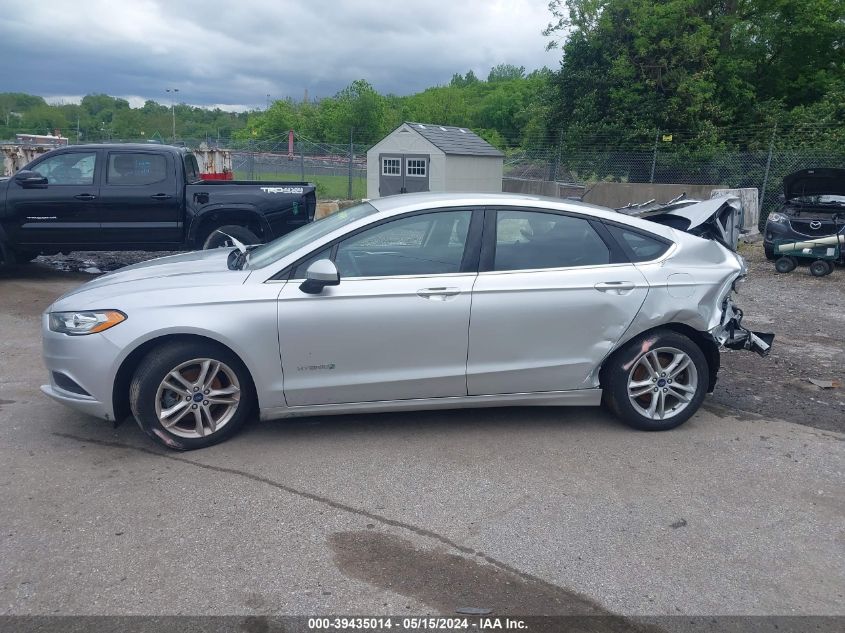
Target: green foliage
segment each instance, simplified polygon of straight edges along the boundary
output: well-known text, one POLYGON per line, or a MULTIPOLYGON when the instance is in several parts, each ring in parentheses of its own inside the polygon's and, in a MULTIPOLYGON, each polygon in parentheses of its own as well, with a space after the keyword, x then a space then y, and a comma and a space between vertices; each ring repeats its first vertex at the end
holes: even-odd
POLYGON ((843 117, 842 95, 845 84, 845 0, 586 0, 553 0, 550 4, 553 19, 545 32, 554 48, 563 40, 561 69, 552 78, 553 127, 561 130, 569 147, 587 144, 647 145, 657 130, 672 132, 677 140, 711 148, 747 144, 746 150, 768 145, 773 124, 778 121, 789 136, 804 125, 830 128, 820 136, 841 140, 843 117), (748 130, 740 140, 736 130, 748 130))
MULTIPOLYGON (((57 130, 75 142, 79 126, 79 141, 128 140, 156 139, 169 142, 172 135, 172 114, 170 105, 163 105, 149 99, 142 108, 132 108, 126 100, 102 94, 87 95, 77 104, 64 104, 48 105, 43 98, 19 93, 0 93, 0 140, 11 139, 16 133, 51 134, 57 130)), ((222 137, 228 138, 245 126, 248 115, 212 110, 177 103, 174 107, 177 121, 177 137, 198 139, 222 137)))

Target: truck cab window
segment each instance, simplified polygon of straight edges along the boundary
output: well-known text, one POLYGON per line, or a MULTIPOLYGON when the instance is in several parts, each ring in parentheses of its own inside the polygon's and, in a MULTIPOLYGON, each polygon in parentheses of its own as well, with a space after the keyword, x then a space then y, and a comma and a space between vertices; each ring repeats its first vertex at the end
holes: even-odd
POLYGON ((166 180, 166 157, 162 155, 139 153, 114 153, 109 155, 107 175, 107 184, 112 185, 147 185, 166 180))
POLYGON ((92 153, 66 153, 48 158, 31 169, 33 171, 47 178, 49 185, 93 185, 96 154, 92 153))

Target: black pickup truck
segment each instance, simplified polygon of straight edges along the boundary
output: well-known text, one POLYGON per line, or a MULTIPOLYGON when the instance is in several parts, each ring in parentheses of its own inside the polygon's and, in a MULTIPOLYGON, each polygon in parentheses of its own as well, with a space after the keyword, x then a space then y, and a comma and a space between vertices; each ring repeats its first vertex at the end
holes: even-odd
POLYGON ((39 255, 78 250, 187 250, 218 247, 231 243, 230 236, 246 244, 269 241, 313 220, 316 207, 315 185, 293 182, 202 180, 195 156, 183 148, 148 144, 98 144, 70 146, 48 152, 34 160, 12 177, 0 180, 0 266, 28 261, 39 255))

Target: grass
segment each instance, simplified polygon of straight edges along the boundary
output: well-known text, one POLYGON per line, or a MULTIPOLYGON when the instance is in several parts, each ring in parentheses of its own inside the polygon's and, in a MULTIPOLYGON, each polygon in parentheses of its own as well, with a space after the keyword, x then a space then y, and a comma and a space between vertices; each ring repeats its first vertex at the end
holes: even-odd
MULTIPOLYGON (((310 176, 306 173, 306 180, 317 185, 317 197, 321 200, 348 199, 348 176, 334 176, 328 175, 310 176)), ((255 180, 268 181, 299 181, 298 175, 290 174, 256 174, 255 180)), ((352 178, 353 194, 352 199, 357 200, 366 197, 366 180, 361 178, 352 178)), ((248 179, 248 172, 235 171, 235 179, 242 180, 248 179)))

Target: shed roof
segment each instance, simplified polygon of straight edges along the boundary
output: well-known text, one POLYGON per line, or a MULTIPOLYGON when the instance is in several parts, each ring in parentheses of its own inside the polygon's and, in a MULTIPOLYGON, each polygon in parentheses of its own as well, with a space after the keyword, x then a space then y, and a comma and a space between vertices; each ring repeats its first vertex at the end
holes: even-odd
POLYGON ((456 155, 502 157, 503 153, 467 128, 418 123, 414 122, 405 122, 405 124, 418 133, 447 155, 456 155))

